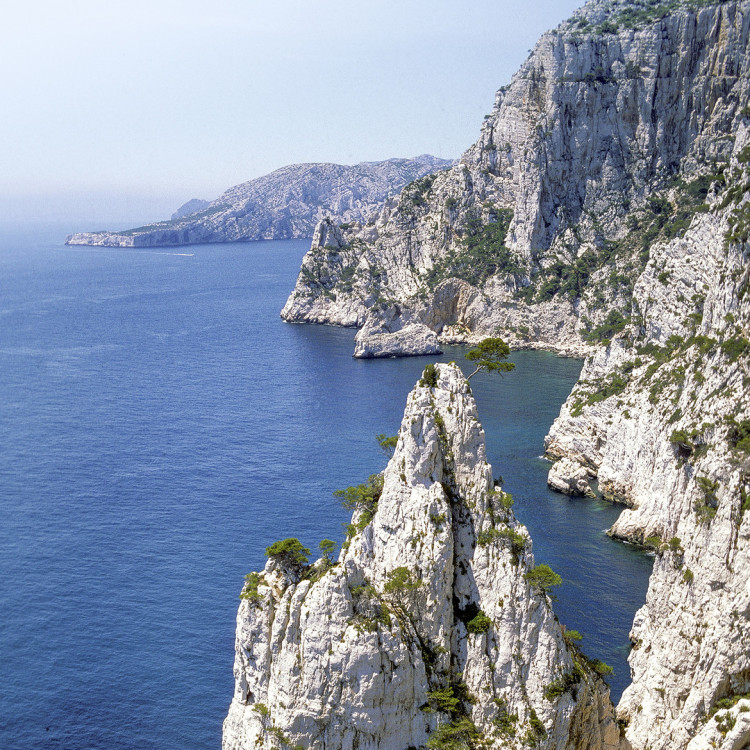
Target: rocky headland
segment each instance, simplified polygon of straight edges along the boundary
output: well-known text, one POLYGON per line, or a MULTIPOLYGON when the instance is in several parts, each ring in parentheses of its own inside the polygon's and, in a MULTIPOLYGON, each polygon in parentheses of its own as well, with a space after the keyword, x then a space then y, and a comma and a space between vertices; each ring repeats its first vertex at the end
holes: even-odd
POLYGON ((119 232, 86 232, 69 235, 65 244, 124 247, 174 246, 195 244, 312 237, 316 224, 325 217, 332 217, 337 223, 364 222, 379 210, 385 200, 409 182, 450 166, 452 162, 427 155, 410 159, 394 159, 378 162, 365 162, 352 166, 325 163, 297 164, 284 167, 269 174, 233 187, 213 201, 194 199, 186 203, 173 214, 170 220, 119 232))
POLYGON ((581 377, 546 439, 551 486, 570 494, 589 494, 596 479, 603 495, 627 507, 609 533, 650 548, 656 557, 646 602, 632 624, 631 683, 617 709, 629 743, 644 750, 750 747, 750 419, 750 321, 748 312, 750 208, 750 1, 593 1, 541 39, 509 85, 500 90, 476 142, 450 170, 416 180, 387 202, 375 221, 349 227, 323 220, 281 317, 290 322, 316 322, 358 327, 357 356, 418 354, 446 342, 475 342, 487 336, 502 336, 515 348, 533 347, 586 357, 581 377))
POLYGON ((386 749, 407 748, 512 747, 622 749, 630 747, 621 736, 607 688, 600 678, 601 663, 587 658, 576 645, 575 631, 566 631, 552 611, 548 594, 555 573, 535 563, 527 530, 513 517, 512 498, 496 486, 485 453, 484 434, 467 380, 455 365, 430 365, 409 396, 393 455, 383 475, 371 478, 355 497, 353 519, 336 562, 327 553, 311 566, 291 553, 271 554, 264 570, 248 576, 237 618, 234 698, 224 725, 223 750, 252 750, 284 747, 386 749))

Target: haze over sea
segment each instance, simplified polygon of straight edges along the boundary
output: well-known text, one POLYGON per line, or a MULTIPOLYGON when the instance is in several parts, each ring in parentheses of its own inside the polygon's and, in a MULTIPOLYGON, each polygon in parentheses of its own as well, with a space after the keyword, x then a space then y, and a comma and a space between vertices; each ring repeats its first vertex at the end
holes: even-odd
MULTIPOLYGON (((0 496, 0 748, 157 748, 164 750, 220 747, 221 724, 232 695, 234 620, 244 574, 264 565, 264 548, 281 537, 296 536, 314 550, 323 537, 341 540, 347 516, 331 496, 332 490, 362 481, 386 465, 373 435, 397 432, 407 395, 430 358, 368 361, 353 360, 353 330, 283 324, 278 313, 293 286, 307 240, 146 250, 64 248, 64 230, 5 229, 0 234, 0 496)), ((542 439, 580 372, 580 361, 538 352, 514 352, 515 370, 503 378, 479 375, 471 382, 487 437, 489 459, 516 501, 516 514, 532 533, 536 562, 548 562, 564 579, 555 609, 563 623, 584 633, 583 650, 615 667, 611 682, 615 701, 629 680, 627 635, 635 611, 644 601, 652 561, 640 552, 602 535, 620 510, 600 500, 572 499, 547 491, 542 439)), ((454 348, 440 359, 462 361, 463 350, 454 348)))

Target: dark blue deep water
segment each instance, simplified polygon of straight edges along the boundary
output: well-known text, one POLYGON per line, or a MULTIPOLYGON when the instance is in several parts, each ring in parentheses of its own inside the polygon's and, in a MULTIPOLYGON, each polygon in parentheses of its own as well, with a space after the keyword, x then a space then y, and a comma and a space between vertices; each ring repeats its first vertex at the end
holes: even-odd
MULTIPOLYGON (((264 242, 155 251, 63 248, 61 232, 2 230, 0 244, 0 748, 158 748, 164 750, 220 747, 221 723, 231 698, 234 618, 244 574, 263 565, 263 548, 280 537, 297 536, 313 548, 322 537, 341 538, 345 514, 331 497, 332 490, 358 482, 385 465, 373 435, 397 431, 407 394, 429 358, 361 362, 352 359, 353 330, 283 324, 277 315, 293 283, 308 242, 264 242)), ((477 376, 472 383, 488 438, 490 460, 516 499, 516 514, 530 528, 538 562, 547 562, 565 578, 556 608, 563 623, 583 632, 586 652, 615 666, 614 696, 628 683, 627 634, 635 610, 644 602, 650 561, 640 553, 602 535, 619 511, 604 502, 569 499, 546 490, 542 439, 578 375, 581 362, 541 353, 516 353, 516 370, 503 379, 477 376)), ((459 359, 462 351, 453 349, 444 359, 459 359)))

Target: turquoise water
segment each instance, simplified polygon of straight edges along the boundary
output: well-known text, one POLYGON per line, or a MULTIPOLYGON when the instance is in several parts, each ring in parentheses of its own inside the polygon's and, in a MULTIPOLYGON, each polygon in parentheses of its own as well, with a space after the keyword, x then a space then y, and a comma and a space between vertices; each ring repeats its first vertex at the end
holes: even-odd
MULTIPOLYGON (((64 229, 0 232, 0 661, 0 746, 4 748, 207 748, 220 746, 221 724, 232 694, 234 616, 244 573, 262 566, 264 547, 291 534, 312 547, 325 536, 340 540, 346 516, 331 496, 332 490, 357 482, 385 465, 373 435, 397 431, 407 394, 429 359, 353 361, 353 330, 283 324, 277 315, 294 282, 306 241, 200 246, 164 251, 63 248, 64 229)), ((478 376, 471 381, 487 436, 490 461, 516 499, 516 513, 532 532, 537 561, 547 562, 565 578, 556 608, 562 622, 583 632, 585 651, 614 665, 613 693, 627 685, 627 633, 635 610, 644 600, 651 560, 602 536, 619 511, 606 503, 568 499, 546 490, 542 439, 580 371, 580 362, 543 353, 514 353, 517 369, 503 379, 478 376)), ((450 350, 443 359, 460 359, 461 350, 450 350)))

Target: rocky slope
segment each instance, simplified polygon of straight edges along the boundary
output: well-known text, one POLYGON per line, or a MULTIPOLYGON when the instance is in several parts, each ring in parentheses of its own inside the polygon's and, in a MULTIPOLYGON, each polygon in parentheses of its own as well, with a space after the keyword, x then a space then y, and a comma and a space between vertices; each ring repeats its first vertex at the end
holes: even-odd
POLYGON ((66 238, 66 244, 129 247, 165 246, 217 242, 228 242, 311 237, 317 222, 325 217, 333 217, 338 222, 365 221, 382 206, 385 199, 413 180, 450 166, 452 162, 427 155, 410 159, 392 159, 380 162, 366 162, 351 166, 324 163, 291 165, 254 180, 232 187, 214 201, 191 200, 177 211, 170 220, 121 232, 76 233, 66 238))
POLYGON ((485 455, 484 436, 467 381, 454 365, 431 366, 409 396, 394 454, 381 480, 370 478, 376 492, 359 502, 337 563, 324 557, 311 566, 273 554, 262 573, 249 575, 237 619, 234 698, 224 725, 223 750, 253 750, 278 747, 387 749, 468 747, 625 748, 604 684, 554 616, 525 530, 513 516, 510 497, 495 487, 485 455))
POLYGON ((414 183, 387 204, 373 225, 346 230, 323 222, 282 315, 285 319, 359 326, 358 354, 368 357, 386 351, 389 333, 402 351, 419 352, 424 342, 472 340, 499 334, 517 347, 532 346, 588 356, 580 379, 547 438, 548 456, 557 459, 549 479, 558 490, 584 495, 594 478, 605 495, 628 506, 610 533, 651 547, 657 556, 646 602, 633 624, 632 682, 617 708, 630 742, 638 748, 750 747, 747 697, 750 693, 750 520, 750 322, 748 314, 750 195, 750 2, 596 2, 542 38, 510 85, 501 90, 477 142, 450 171, 414 183))

